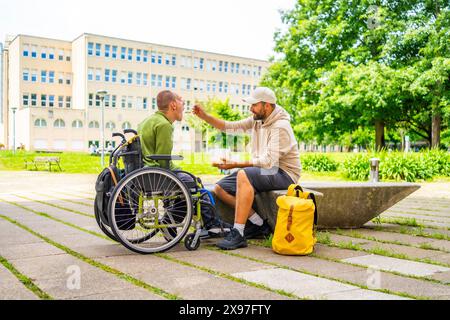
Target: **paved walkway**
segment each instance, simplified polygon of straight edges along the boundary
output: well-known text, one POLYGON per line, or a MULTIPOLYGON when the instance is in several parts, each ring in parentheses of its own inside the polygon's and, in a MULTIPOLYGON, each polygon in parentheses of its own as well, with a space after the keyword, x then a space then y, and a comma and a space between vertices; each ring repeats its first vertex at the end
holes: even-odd
MULTIPOLYGON (((177 299, 265 299, 450 299, 450 183, 423 184, 421 189, 382 214, 380 218, 357 230, 332 230, 318 232, 319 242, 313 255, 306 257, 292 257, 276 255, 260 241, 252 241, 249 247, 230 252, 223 252, 215 249, 213 240, 204 241, 198 251, 189 252, 181 245, 164 254, 145 256, 137 255, 106 238, 97 227, 93 214, 94 186, 96 175, 51 174, 42 172, 0 172, 0 299, 177 299)), ((204 177, 204 182, 213 182, 216 177, 204 177)))

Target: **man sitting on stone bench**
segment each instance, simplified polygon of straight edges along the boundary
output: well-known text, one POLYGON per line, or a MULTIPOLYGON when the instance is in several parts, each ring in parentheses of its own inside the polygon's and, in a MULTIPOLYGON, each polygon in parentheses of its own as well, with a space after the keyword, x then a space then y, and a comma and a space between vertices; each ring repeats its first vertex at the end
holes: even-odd
POLYGON ((251 104, 251 110, 253 116, 240 121, 230 122, 215 118, 204 111, 201 105, 194 106, 193 113, 203 120, 217 129, 227 133, 246 132, 251 132, 252 140, 252 159, 247 162, 234 162, 224 159, 222 163, 214 164, 220 169, 226 170, 238 168, 239 170, 219 181, 216 185, 214 191, 217 197, 230 206, 235 208, 235 218, 234 227, 228 235, 216 245, 220 248, 226 250, 232 250, 247 246, 247 239, 259 236, 268 236, 271 232, 269 225, 252 209, 255 193, 277 190, 286 189, 300 178, 301 168, 298 146, 290 122, 290 116, 284 109, 276 104, 276 97, 273 91, 268 88, 260 87, 253 92, 251 97, 244 98, 244 102, 251 104), (246 220, 250 220, 251 224, 246 228, 246 220))

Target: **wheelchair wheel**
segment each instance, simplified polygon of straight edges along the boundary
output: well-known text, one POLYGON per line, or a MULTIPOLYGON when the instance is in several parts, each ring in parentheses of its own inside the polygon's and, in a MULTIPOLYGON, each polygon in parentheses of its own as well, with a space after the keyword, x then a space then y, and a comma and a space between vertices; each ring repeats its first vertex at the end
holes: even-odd
POLYGON ((193 241, 195 237, 195 233, 192 233, 187 235, 184 241, 185 247, 190 251, 194 251, 198 249, 200 245, 201 239, 200 241, 200 237, 195 244, 196 245, 193 245, 193 241))
POLYGON ((191 224, 193 209, 190 191, 178 177, 170 171, 158 168, 145 168, 132 172, 121 180, 112 193, 108 208, 108 213, 112 231, 117 240, 129 249, 137 253, 146 254, 161 252, 168 250, 180 242, 188 231, 191 224))

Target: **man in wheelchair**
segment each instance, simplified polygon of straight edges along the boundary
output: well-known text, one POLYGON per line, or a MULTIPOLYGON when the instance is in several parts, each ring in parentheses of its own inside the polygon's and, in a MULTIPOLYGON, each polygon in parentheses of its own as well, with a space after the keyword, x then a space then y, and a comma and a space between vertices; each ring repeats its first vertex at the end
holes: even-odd
MULTIPOLYGON (((148 156, 163 155, 171 155, 173 147, 173 123, 176 121, 182 121, 185 103, 181 97, 168 89, 159 93, 157 97, 157 103, 158 111, 141 122, 138 126, 138 131, 141 141, 141 145, 142 155, 145 166, 167 168, 174 172, 182 182, 188 186, 197 183, 191 175, 181 172, 177 172, 178 169, 171 160, 153 160, 148 158, 148 156)), ((223 231, 229 231, 232 226, 222 221, 213 211, 210 206, 202 206, 201 210, 204 227, 203 236, 209 235, 211 237, 218 235, 223 235, 223 231)), ((178 219, 182 220, 184 218, 179 215, 174 215, 175 222, 179 223, 178 219)), ((168 233, 176 233, 175 229, 168 228, 168 233)), ((183 208, 179 206, 176 211, 183 211, 183 208)), ((202 201, 209 201, 208 197, 204 197, 202 201)), ((170 223, 168 215, 167 218, 164 222, 170 223)))

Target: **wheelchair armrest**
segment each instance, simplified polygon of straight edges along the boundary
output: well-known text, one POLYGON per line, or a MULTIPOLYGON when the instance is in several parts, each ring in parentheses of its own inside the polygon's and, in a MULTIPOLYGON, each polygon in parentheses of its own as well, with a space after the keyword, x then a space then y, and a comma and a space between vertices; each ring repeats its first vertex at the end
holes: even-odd
POLYGON ((158 161, 163 160, 181 160, 185 159, 181 156, 179 155, 152 155, 148 156, 145 156, 145 159, 150 160, 158 161))

